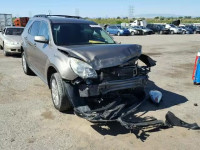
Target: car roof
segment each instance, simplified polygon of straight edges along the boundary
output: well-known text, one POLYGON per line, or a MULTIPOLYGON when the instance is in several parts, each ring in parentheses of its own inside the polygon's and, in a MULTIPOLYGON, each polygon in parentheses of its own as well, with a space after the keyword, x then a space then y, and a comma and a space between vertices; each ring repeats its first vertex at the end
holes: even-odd
POLYGON ((83 19, 79 17, 79 18, 75 16, 73 19, 73 16, 68 17, 62 16, 58 16, 60 15, 56 16, 52 15, 53 16, 44 15, 40 15, 42 16, 34 16, 34 19, 38 20, 43 19, 41 20, 46 19, 48 20, 52 23, 80 23, 87 24, 96 25, 98 24, 92 21, 83 19))
POLYGON ((81 19, 74 18, 70 18, 56 17, 49 17, 49 20, 53 23, 81 23, 92 24, 96 25, 98 24, 92 21, 81 19))

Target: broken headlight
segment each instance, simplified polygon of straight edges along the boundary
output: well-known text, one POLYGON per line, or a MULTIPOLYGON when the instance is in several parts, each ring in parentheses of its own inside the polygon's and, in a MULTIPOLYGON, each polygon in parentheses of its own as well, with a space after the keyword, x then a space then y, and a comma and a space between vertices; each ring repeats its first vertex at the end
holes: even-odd
POLYGON ((91 78, 97 78, 97 74, 95 70, 88 64, 80 60, 73 58, 71 58, 70 61, 70 65, 73 71, 80 77, 84 79, 91 78))

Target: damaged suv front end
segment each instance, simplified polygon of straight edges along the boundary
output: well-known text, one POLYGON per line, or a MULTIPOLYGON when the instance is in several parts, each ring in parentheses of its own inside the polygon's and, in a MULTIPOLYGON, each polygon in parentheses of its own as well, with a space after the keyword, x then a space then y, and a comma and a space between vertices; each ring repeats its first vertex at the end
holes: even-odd
POLYGON ((39 77, 46 83, 48 84, 51 90, 52 100, 55 108, 61 111, 66 111, 73 107, 75 114, 92 122, 100 122, 117 121, 127 128, 133 128, 136 124, 132 125, 130 120, 124 119, 139 108, 147 97, 144 88, 148 81, 148 75, 151 67, 156 65, 154 60, 142 53, 142 48, 140 45, 132 44, 117 44, 100 26, 93 22, 82 19, 72 16, 38 15, 31 19, 22 35, 23 42, 22 49, 22 66, 25 74, 30 75, 34 72, 39 77), (32 32, 35 30, 39 32, 32 32))
POLYGON ((147 98, 144 89, 148 81, 148 74, 150 71, 152 66, 156 65, 155 61, 148 56, 141 53, 141 45, 110 44, 112 45, 103 45, 81 46, 59 47, 59 51, 71 57, 69 63, 72 70, 77 76, 71 83, 73 90, 76 94, 71 94, 77 96, 72 96, 71 102, 73 105, 75 114, 92 122, 101 122, 118 121, 123 124, 125 123, 122 119, 135 111, 144 101, 147 98))

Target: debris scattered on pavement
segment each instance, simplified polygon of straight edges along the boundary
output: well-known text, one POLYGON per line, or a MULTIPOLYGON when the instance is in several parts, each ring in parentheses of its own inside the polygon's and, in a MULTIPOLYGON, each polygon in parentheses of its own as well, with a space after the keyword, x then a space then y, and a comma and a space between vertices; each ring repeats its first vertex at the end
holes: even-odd
POLYGON ((183 121, 174 115, 172 112, 168 111, 168 113, 166 115, 166 122, 165 120, 166 125, 168 125, 170 127, 177 126, 186 128, 194 130, 200 130, 200 128, 197 123, 190 124, 183 121))
POLYGON ((159 104, 162 99, 162 93, 159 91, 155 90, 151 90, 149 93, 151 100, 155 103, 159 104))
POLYGON ((194 103, 194 106, 198 106, 198 104, 196 103, 194 103))

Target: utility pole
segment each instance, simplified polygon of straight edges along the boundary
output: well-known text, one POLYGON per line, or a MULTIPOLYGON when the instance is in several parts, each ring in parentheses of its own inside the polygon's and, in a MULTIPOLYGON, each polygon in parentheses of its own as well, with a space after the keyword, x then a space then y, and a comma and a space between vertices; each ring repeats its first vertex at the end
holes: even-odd
POLYGON ((132 19, 134 16, 134 2, 135 1, 131 0, 129 2, 129 7, 128 11, 129 15, 129 19, 132 19))

